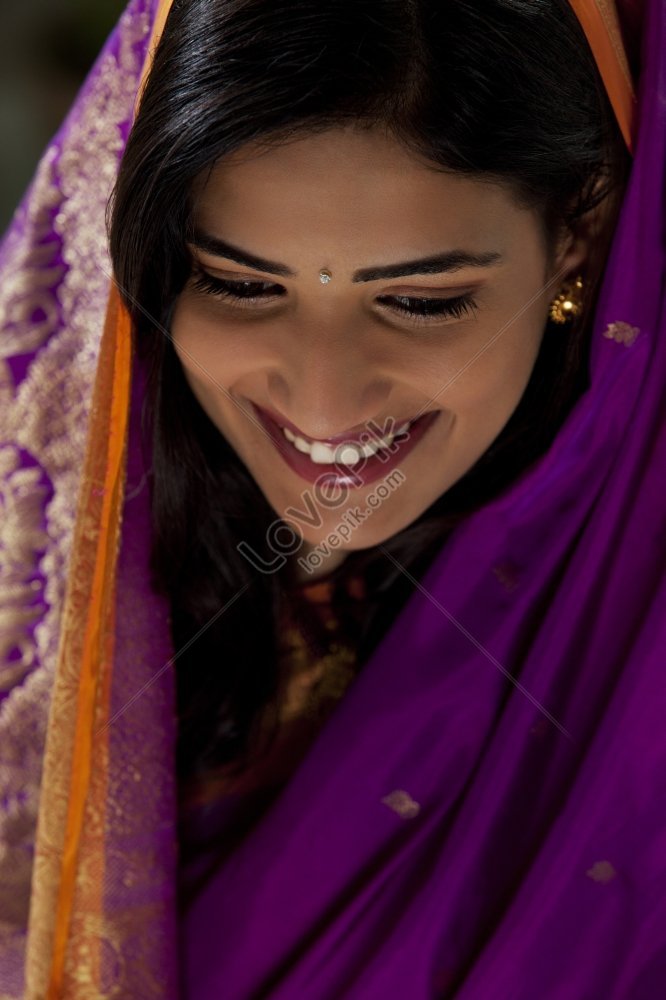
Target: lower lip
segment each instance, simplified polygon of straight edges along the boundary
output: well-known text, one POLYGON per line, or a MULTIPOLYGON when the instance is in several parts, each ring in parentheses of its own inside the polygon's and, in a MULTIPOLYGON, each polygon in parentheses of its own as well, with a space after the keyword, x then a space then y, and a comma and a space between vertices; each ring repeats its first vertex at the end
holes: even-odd
POLYGON ((285 437, 281 429, 269 415, 253 403, 252 405, 256 414, 282 458, 293 471, 309 483, 325 482, 338 486, 357 488, 367 485, 383 477, 399 465, 418 443, 439 415, 439 411, 431 411, 416 419, 404 436, 398 436, 392 444, 390 449, 382 449, 365 461, 361 460, 354 466, 350 466, 346 472, 343 464, 319 464, 312 462, 307 454, 299 451, 285 437))

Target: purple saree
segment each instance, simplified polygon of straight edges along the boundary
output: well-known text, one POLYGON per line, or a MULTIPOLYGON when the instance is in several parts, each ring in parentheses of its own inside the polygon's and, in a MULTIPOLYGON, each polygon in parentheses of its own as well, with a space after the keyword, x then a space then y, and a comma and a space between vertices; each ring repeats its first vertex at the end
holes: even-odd
POLYGON ((649 1000, 662 995, 666 981, 666 502, 666 316, 664 310, 664 214, 666 147, 666 13, 662 0, 648 0, 640 27, 632 167, 592 330, 591 382, 546 454, 510 488, 457 528, 279 796, 182 914, 175 905, 178 859, 173 756, 176 727, 168 609, 150 589, 147 570, 149 519, 146 460, 139 447, 139 416, 144 374, 133 360, 121 528, 118 539, 112 629, 101 628, 112 666, 92 692, 95 727, 81 725, 86 687, 66 653, 77 640, 77 613, 96 588, 82 553, 93 532, 74 496, 102 490, 83 468, 87 428, 98 416, 99 371, 109 362, 100 343, 109 287, 103 209, 122 153, 157 3, 132 0, 44 159, 0 250, 0 405, 2 662, 0 676, 0 998, 87 997, 366 1000, 393 998, 649 1000))

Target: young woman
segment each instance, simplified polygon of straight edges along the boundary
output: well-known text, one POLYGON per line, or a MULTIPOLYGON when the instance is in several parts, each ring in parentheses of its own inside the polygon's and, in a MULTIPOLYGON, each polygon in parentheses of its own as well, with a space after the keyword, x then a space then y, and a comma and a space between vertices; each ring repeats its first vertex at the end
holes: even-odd
POLYGON ((6 996, 387 997, 652 997, 666 974, 663 880, 659 652, 664 633, 663 393, 666 376, 663 335, 664 6, 575 2, 390 0, 199 0, 154 4, 133 0, 52 146, 3 246, 6 313, 4 504, 8 511, 7 664, 2 739, 9 762, 1 885, 16 884, 0 951, 6 996))

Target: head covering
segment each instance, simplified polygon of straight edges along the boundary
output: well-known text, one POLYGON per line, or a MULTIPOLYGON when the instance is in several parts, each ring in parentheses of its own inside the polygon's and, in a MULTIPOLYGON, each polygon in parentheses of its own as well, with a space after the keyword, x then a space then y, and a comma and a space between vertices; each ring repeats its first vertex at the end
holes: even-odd
POLYGON ((610 0, 571 0, 586 32, 633 161, 591 332, 590 383, 546 453, 506 491, 457 526, 287 786, 179 921, 176 910, 175 716, 168 606, 149 587, 148 462, 140 446, 139 414, 145 375, 133 350, 128 320, 111 281, 103 218, 146 68, 170 3, 131 0, 48 150, 0 248, 0 508, 2 659, 0 678, 0 997, 276 998, 499 997, 652 997, 666 981, 666 822, 663 651, 666 646, 666 514, 664 508, 666 361, 663 273, 666 16, 662 0, 626 5, 619 19, 610 0), (637 48, 625 56, 621 32, 639 27, 637 48), (639 69, 635 101, 628 66, 639 69))

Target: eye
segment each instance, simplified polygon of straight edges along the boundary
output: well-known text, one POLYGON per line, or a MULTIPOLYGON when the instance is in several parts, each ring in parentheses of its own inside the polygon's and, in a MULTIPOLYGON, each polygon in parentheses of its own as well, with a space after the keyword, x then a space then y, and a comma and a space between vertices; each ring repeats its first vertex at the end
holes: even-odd
MULTIPOLYGON (((196 270, 192 284, 195 289, 217 296, 241 308, 250 308, 264 303, 276 296, 280 297, 286 293, 282 286, 267 282, 246 280, 242 281, 216 278, 202 270, 196 270)), ((406 316, 413 322, 420 323, 428 322, 432 318, 439 318, 451 316, 458 318, 471 314, 476 310, 477 304, 471 294, 447 298, 435 298, 396 296, 381 296, 377 301, 388 306, 394 311, 406 316)))
POLYGON ((398 296, 380 296, 377 301, 387 304, 392 309, 405 315, 417 322, 426 322, 432 317, 439 318, 449 316, 460 318, 465 315, 473 314, 477 307, 476 301, 471 294, 447 298, 429 298, 398 296))
POLYGON ((254 281, 236 281, 216 278, 203 271, 197 271, 195 279, 192 283, 193 287, 207 294, 215 295, 232 302, 242 307, 248 307, 271 298, 276 294, 282 294, 285 290, 280 286, 268 282, 254 281))

